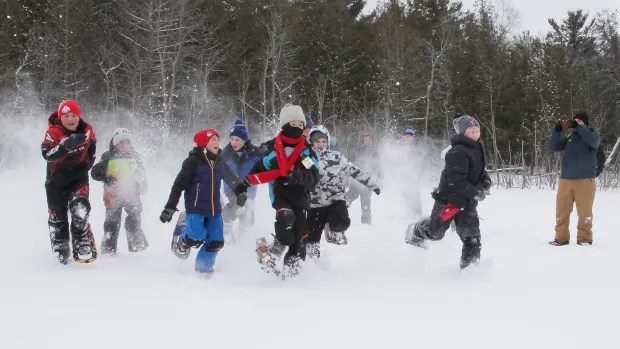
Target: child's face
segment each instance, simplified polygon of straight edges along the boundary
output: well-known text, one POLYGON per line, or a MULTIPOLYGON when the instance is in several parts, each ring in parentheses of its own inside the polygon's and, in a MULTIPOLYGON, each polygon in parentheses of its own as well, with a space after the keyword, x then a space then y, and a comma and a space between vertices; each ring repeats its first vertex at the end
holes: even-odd
POLYGON ((303 129, 305 129, 305 123, 299 120, 294 120, 288 123, 292 127, 303 129))
POLYGON ((478 141, 480 137, 480 127, 478 126, 469 126, 465 131, 464 136, 471 139, 475 141, 478 141))
POLYGON ((363 139, 363 144, 366 145, 370 145, 373 143, 373 139, 372 136, 369 135, 365 135, 363 139))
POLYGON ((414 137, 414 136, 407 134, 403 136, 403 141, 408 144, 409 144, 413 143, 414 137))
POLYGON ((218 154, 220 147, 220 140, 218 136, 214 135, 215 136, 212 136, 206 147, 206 149, 210 152, 214 154, 218 154))
POLYGON ((129 151, 131 147, 130 141, 128 140, 123 140, 116 144, 116 148, 117 148, 119 152, 123 153, 129 151))
POLYGON ((61 125, 66 129, 70 131, 76 131, 79 124, 79 116, 71 112, 64 114, 60 117, 61 125))
POLYGON ((313 148, 316 149, 320 150, 324 150, 327 148, 328 142, 326 139, 321 138, 313 142, 313 148))
POLYGON ((245 141, 239 137, 235 136, 231 136, 230 139, 230 144, 234 151, 238 151, 243 148, 244 144, 245 146, 246 141, 245 141))

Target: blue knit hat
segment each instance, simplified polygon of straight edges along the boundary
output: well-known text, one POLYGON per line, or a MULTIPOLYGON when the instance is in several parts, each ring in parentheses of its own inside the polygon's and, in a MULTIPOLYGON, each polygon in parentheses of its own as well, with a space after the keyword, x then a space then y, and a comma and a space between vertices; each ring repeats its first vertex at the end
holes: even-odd
POLYGON ((416 135, 416 131, 415 130, 412 126, 409 126, 406 128, 405 135, 415 136, 416 135))
POLYGON ((240 138, 246 142, 249 138, 247 127, 244 124, 242 120, 236 120, 230 132, 229 137, 235 136, 240 138))
POLYGON ((311 129, 314 125, 309 112, 304 114, 306 121, 306 129, 311 129))

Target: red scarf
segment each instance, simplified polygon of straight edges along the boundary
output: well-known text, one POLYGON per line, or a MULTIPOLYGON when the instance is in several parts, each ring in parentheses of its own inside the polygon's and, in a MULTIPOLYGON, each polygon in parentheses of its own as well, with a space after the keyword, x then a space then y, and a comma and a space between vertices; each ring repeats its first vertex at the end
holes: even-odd
POLYGON ((304 135, 299 138, 289 138, 280 133, 276 136, 274 145, 278 167, 277 169, 259 173, 248 175, 249 181, 254 185, 271 182, 279 177, 288 177, 303 150, 305 149, 306 144, 304 135), (296 146, 289 157, 286 156, 284 143, 296 146))

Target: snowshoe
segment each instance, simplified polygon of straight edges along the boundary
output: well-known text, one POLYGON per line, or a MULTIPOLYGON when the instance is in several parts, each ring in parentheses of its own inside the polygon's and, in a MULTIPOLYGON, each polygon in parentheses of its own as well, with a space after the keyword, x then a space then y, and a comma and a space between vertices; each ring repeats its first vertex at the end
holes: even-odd
POLYGON ((581 246, 588 246, 592 245, 592 240, 580 240, 582 241, 577 241, 577 244, 581 246))
POLYGON ((179 258, 180 259, 188 259, 190 255, 191 249, 191 247, 184 242, 182 238, 182 235, 174 235, 171 244, 171 249, 175 256, 179 258))
POLYGON ((346 245, 348 244, 348 240, 344 232, 332 232, 328 230, 326 232, 326 241, 333 244, 340 245, 346 245))
POLYGON ((73 240, 73 258, 76 262, 81 263, 91 263, 97 259, 97 251, 96 247, 93 233, 91 227, 89 226, 84 236, 73 240))
POLYGON ((150 246, 142 230, 132 233, 127 232, 128 251, 132 252, 139 252, 144 250, 150 246))
POLYGON ((569 241, 562 242, 557 240, 552 240, 554 241, 549 242, 549 245, 554 246, 565 246, 569 244, 569 241))
POLYGON ((316 242, 308 242, 305 247, 306 249, 306 256, 311 259, 315 260, 320 258, 320 243, 316 242))
POLYGON ((258 263, 261 265, 261 269, 267 273, 273 273, 277 276, 281 276, 281 272, 278 267, 277 263, 284 249, 284 247, 275 239, 272 245, 268 245, 266 240, 264 237, 256 240, 256 254, 258 263))
POLYGON ((481 247, 479 237, 467 237, 463 242, 462 252, 460 264, 460 268, 464 269, 470 266, 472 263, 477 264, 479 263, 481 247))
POLYGON ((180 259, 187 259, 190 254, 190 248, 181 238, 185 231, 186 221, 186 211, 182 211, 180 214, 174 229, 171 244, 171 251, 180 259))

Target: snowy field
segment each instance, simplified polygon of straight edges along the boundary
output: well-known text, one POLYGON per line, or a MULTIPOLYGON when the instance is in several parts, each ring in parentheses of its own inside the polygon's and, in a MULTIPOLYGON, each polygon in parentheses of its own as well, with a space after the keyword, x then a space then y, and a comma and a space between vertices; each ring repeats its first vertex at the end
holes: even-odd
MULTIPOLYGON (((348 246, 325 246, 323 261, 309 261, 298 278, 284 282, 260 270, 254 255, 255 238, 271 233, 274 215, 266 197, 266 187, 259 190, 256 227, 222 250, 216 264, 216 274, 209 280, 193 273, 193 260, 180 261, 168 250, 174 223, 163 224, 158 221, 175 173, 149 168, 150 189, 144 200, 144 229, 151 247, 140 254, 127 253, 124 230, 119 239, 119 256, 102 256, 94 264, 61 266, 50 253, 44 186, 44 160, 35 158, 32 164, 0 173, 2 207, 0 314, 0 348, 285 348, 620 348, 620 340, 615 332, 620 311, 620 237, 617 220, 620 192, 598 192, 595 204, 594 245, 586 248, 575 244, 575 218, 572 222, 572 244, 564 248, 551 247, 546 243, 553 238, 555 192, 551 191, 495 190, 480 206, 483 246, 480 266, 461 272, 458 266, 461 245, 455 233, 448 233, 444 241, 429 244, 427 251, 404 244, 404 231, 410 220, 404 216, 399 189, 388 186, 373 202, 373 226, 360 225, 359 201, 354 203, 348 246)), ((92 222, 98 245, 101 239, 104 214, 101 183, 91 181, 92 222)), ((422 188, 425 213, 431 208, 430 188, 422 188)))

